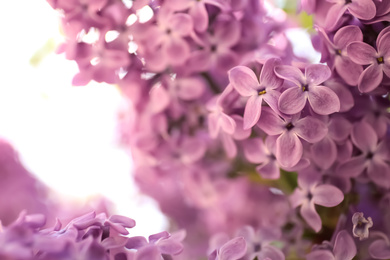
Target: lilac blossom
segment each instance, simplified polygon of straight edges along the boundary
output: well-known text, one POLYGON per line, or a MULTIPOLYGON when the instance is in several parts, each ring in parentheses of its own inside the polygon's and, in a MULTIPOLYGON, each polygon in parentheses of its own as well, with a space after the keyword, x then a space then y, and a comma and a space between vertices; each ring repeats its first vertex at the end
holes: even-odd
POLYGON ((320 85, 331 76, 331 71, 326 65, 315 64, 317 65, 308 65, 305 69, 305 76, 298 67, 284 65, 276 66, 275 71, 276 75, 281 78, 294 84, 294 86, 289 88, 282 93, 278 101, 279 110, 284 113, 291 115, 301 112, 305 106, 307 99, 311 107, 317 114, 326 115, 340 111, 340 101, 336 94, 330 89, 324 86, 320 85))
POLYGON ((277 104, 280 94, 276 89, 281 86, 283 81, 274 75, 274 67, 280 63, 280 60, 276 59, 268 59, 265 63, 262 69, 259 80, 257 78, 254 72, 247 67, 239 66, 234 68, 229 71, 229 78, 232 85, 239 94, 244 97, 249 97, 246 104, 244 114, 244 129, 248 129, 254 126, 258 121, 260 117, 263 100, 276 112, 278 112, 278 106, 277 104))
POLYGON ((258 125, 263 131, 272 136, 277 135, 275 155, 281 166, 289 168, 295 166, 300 160, 302 158, 303 150, 302 142, 300 138, 310 143, 314 143, 319 141, 327 135, 328 130, 323 122, 313 117, 309 116, 302 118, 301 119, 299 114, 293 116, 291 119, 282 117, 278 115, 270 109, 265 107, 263 111, 258 125))
POLYGON ((359 240, 363 240, 368 238, 369 234, 369 227, 370 229, 373 225, 373 222, 371 218, 372 217, 365 218, 363 213, 361 212, 356 212, 352 217, 353 228, 352 232, 355 237, 359 237, 359 240))
POLYGON ((311 174, 303 174, 301 173, 298 177, 298 183, 299 187, 295 189, 293 193, 290 197, 290 201, 293 208, 301 206, 300 211, 301 215, 308 224, 312 228, 317 232, 321 231, 322 222, 320 217, 315 208, 315 205, 319 205, 327 207, 333 207, 339 204, 343 201, 344 197, 343 193, 339 189, 332 185, 326 184, 321 184, 320 180, 320 176, 311 174))
POLYGON ((227 240, 226 238, 217 239, 212 246, 217 248, 209 255, 208 260, 237 260, 244 256, 246 252, 247 248, 246 242, 244 238, 242 237, 236 237, 223 243, 222 241, 227 240))
POLYGON ((390 32, 382 32, 378 37, 376 42, 377 50, 372 46, 360 41, 356 41, 349 44, 347 48, 348 55, 351 60, 357 64, 364 65, 369 65, 362 73, 359 78, 358 87, 361 92, 365 93, 370 92, 377 88, 382 81, 384 72, 389 78, 390 76, 390 32))
POLYGON ((340 19, 347 10, 354 16, 359 19, 368 20, 372 19, 376 14, 376 7, 373 1, 371 0, 327 0, 332 3, 333 3, 332 7, 328 10, 328 15, 325 22, 326 29, 331 30, 336 26, 340 19))
POLYGON ((357 253, 357 249, 355 244, 350 234, 345 230, 341 230, 337 235, 332 249, 330 250, 321 249, 317 250, 314 250, 306 256, 306 260, 314 260, 318 259, 325 260, 351 260, 355 257, 357 253))
POLYGON ((321 60, 322 62, 326 61, 331 60, 332 68, 337 71, 341 78, 348 84, 354 86, 358 85, 358 79, 363 70, 362 66, 354 63, 350 59, 347 54, 347 45, 354 41, 363 41, 363 35, 359 27, 353 25, 343 27, 337 31, 333 38, 333 41, 330 40, 327 33, 321 28, 317 28, 320 35, 324 40, 324 42, 326 49, 328 55, 324 55, 324 51, 321 60))

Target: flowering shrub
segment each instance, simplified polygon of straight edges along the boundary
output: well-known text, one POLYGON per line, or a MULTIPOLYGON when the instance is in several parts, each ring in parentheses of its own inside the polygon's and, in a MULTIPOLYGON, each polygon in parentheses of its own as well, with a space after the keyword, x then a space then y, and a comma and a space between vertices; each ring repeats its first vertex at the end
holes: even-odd
POLYGON ((22 217, 0 234, 5 238, 5 256, 9 252, 8 241, 24 248, 27 257, 38 250, 40 259, 64 250, 63 242, 47 242, 54 248, 35 248, 35 242, 44 247, 50 236, 60 237, 72 229, 71 253, 89 259, 91 254, 97 255, 94 259, 199 259, 208 255, 209 259, 227 260, 240 259, 256 260, 303 259, 390 259, 390 145, 389 141, 390 31, 390 0, 301 0, 300 9, 314 16, 313 45, 321 55, 321 64, 312 64, 308 58, 295 56, 292 44, 286 36, 286 30, 298 26, 285 12, 266 0, 49 0, 50 5, 61 12, 65 39, 58 51, 77 63, 80 72, 73 79, 73 85, 85 85, 91 80, 118 85, 129 101, 128 111, 123 111, 120 124, 123 143, 130 149, 135 165, 135 178, 142 191, 157 200, 162 211, 171 219, 175 227, 186 230, 183 252, 179 256, 181 239, 164 233, 151 238, 124 238, 124 227, 132 227, 122 218, 89 217, 82 225, 72 222, 65 231, 36 231, 37 225, 22 217), (18 238, 8 240, 14 226, 40 235, 30 237, 34 242, 24 243, 18 238), (88 35, 96 35, 96 40, 91 42, 86 39, 88 35), (114 236, 105 232, 106 227, 114 230, 114 236))

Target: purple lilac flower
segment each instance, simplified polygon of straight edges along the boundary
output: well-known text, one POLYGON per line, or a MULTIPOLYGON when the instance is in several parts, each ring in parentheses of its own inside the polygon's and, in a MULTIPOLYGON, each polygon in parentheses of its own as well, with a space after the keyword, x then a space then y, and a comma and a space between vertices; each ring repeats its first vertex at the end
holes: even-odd
POLYGON ((265 63, 262 69, 259 80, 257 78, 254 72, 247 67, 239 66, 234 68, 229 71, 229 80, 237 92, 244 97, 249 97, 246 104, 244 114, 244 129, 248 129, 254 126, 258 121, 260 117, 263 100, 276 112, 278 112, 278 106, 277 104, 280 94, 276 89, 282 85, 283 81, 274 75, 274 67, 280 63, 280 60, 276 59, 268 59, 265 63))
POLYGON ((388 140, 383 140, 379 142, 377 135, 373 128, 365 121, 354 123, 351 134, 352 143, 361 151, 361 154, 352 158, 339 166, 338 171, 345 176, 352 176, 357 177, 366 170, 367 172, 367 176, 376 184, 381 187, 390 188, 390 170, 388 162, 389 160, 388 140))
POLYGON ((352 232, 355 237, 359 237, 359 240, 363 240, 368 238, 369 234, 369 227, 370 229, 373 225, 373 222, 370 216, 366 219, 364 216, 364 213, 360 212, 356 212, 352 217, 353 228, 352 232))
POLYGON ((377 88, 382 81, 384 72, 390 78, 390 32, 387 32, 379 34, 376 42, 377 50, 373 47, 363 42, 358 41, 350 43, 347 48, 347 52, 350 59, 357 64, 364 65, 369 65, 362 73, 359 78, 358 87, 361 92, 365 93, 370 92, 377 88))
POLYGON ((327 33, 323 29, 318 27, 317 30, 324 40, 324 43, 326 47, 327 55, 323 52, 321 60, 322 62, 329 61, 333 68, 347 84, 354 86, 358 85, 358 79, 363 70, 362 66, 354 63, 350 59, 347 54, 347 45, 354 41, 363 41, 363 35, 361 31, 358 26, 352 25, 343 27, 337 31, 333 38, 333 41, 330 40, 327 33))
POLYGON ((289 88, 282 93, 278 101, 279 110, 282 112, 290 115, 300 113, 305 106, 308 99, 310 105, 314 112, 321 115, 327 115, 340 111, 340 102, 338 96, 330 89, 324 86, 320 85, 331 76, 331 71, 326 65, 315 64, 317 65, 308 65, 305 69, 305 76, 298 67, 284 65, 276 66, 275 71, 276 75, 281 78, 294 84, 294 86, 289 88))
POLYGON ((306 174, 300 173, 298 177, 298 183, 299 187, 295 189, 293 193, 290 197, 290 201, 293 208, 301 206, 300 211, 301 215, 309 225, 312 228, 318 233, 321 229, 322 222, 320 217, 315 208, 315 204, 327 207, 333 207, 337 205, 343 201, 344 195, 339 189, 332 185, 326 184, 321 184, 320 180, 320 176, 311 174, 306 174))
POLYGON ((333 248, 330 250, 321 249, 313 251, 306 256, 306 260, 319 260, 317 259, 326 260, 352 260, 356 256, 357 250, 356 246, 350 234, 345 230, 341 230, 337 235, 334 244, 333 248))
POLYGON ((368 20, 372 19, 376 14, 376 8, 374 2, 371 0, 327 0, 334 5, 329 9, 327 17, 325 23, 326 29, 331 30, 336 26, 340 19, 347 10, 354 16, 359 19, 368 20))
POLYGON ((246 242, 244 238, 242 237, 236 237, 222 244, 219 240, 217 244, 221 244, 209 255, 208 260, 237 260, 244 256, 246 252, 247 248, 246 242))
POLYGON ((273 228, 263 228, 255 231, 253 227, 249 226, 245 226, 238 231, 237 236, 241 236, 245 239, 247 246, 247 250, 245 255, 242 259, 249 259, 247 260, 256 259, 266 259, 268 258, 274 260, 284 260, 285 257, 282 251, 271 244, 271 242, 278 240, 281 236, 280 230, 273 228))
POLYGON ((291 119, 287 118, 283 118, 270 109, 264 106, 261 118, 260 119, 258 125, 263 131, 272 136, 277 135, 275 155, 281 166, 289 168, 295 166, 300 160, 302 158, 303 150, 302 142, 300 138, 310 143, 314 143, 319 141, 327 135, 328 130, 325 124, 321 121, 313 117, 309 116, 302 118, 301 119, 299 114, 294 115, 291 119))

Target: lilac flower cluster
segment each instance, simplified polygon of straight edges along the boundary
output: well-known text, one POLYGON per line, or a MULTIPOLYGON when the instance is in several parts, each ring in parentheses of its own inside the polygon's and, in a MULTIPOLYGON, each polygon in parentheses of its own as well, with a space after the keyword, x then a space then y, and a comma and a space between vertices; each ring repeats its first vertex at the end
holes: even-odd
MULTIPOLYGON (((68 59, 76 61, 80 71, 73 79, 73 85, 85 85, 91 80, 116 84, 130 101, 119 117, 123 144, 129 147, 135 163, 135 178, 143 192, 156 199, 161 209, 179 227, 187 230, 182 259, 195 259, 209 255, 209 259, 280 260, 291 257, 313 259, 350 259, 355 258, 389 259, 390 175, 389 110, 390 62, 390 0, 301 0, 301 9, 313 15, 317 34, 313 36, 313 45, 321 54, 321 64, 312 64, 305 58, 296 56, 286 34, 287 29, 296 26, 284 11, 263 0, 143 0, 137 1, 103 0, 49 0, 50 5, 61 12, 66 41, 58 48, 68 59), (142 15, 146 10, 153 14, 146 21, 142 15), (96 36, 93 42, 87 36, 96 36), (371 217, 365 220, 363 213, 371 217)), ((141 239, 133 244, 148 243, 141 239)))
POLYGON ((91 260, 106 260, 110 259, 119 260, 135 260, 148 259, 153 260, 168 259, 172 259, 172 255, 179 255, 183 249, 181 242, 185 236, 184 232, 178 232, 172 235, 167 232, 163 232, 149 236, 148 240, 143 237, 125 237, 130 233, 126 230, 135 226, 135 221, 124 216, 114 215, 108 218, 104 213, 98 214, 92 212, 72 220, 66 227, 61 228, 61 223, 58 219, 53 228, 44 228, 46 220, 45 216, 41 214, 26 215, 26 212, 22 212, 17 220, 6 227, 0 227, 0 259, 36 260, 40 259, 51 260, 72 260, 76 259, 91 260))

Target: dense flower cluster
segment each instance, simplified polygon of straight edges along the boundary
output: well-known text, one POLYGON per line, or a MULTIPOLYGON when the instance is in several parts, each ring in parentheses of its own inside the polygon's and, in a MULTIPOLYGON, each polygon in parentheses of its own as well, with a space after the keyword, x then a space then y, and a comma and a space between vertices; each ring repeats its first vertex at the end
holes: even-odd
MULTIPOLYGON (((80 71, 73 79, 73 85, 84 85, 93 80, 118 85, 130 102, 121 115, 122 142, 130 148, 135 164, 135 178, 143 192, 156 199, 164 213, 180 228, 186 229, 185 251, 174 259, 196 259, 209 255, 209 259, 282 260, 286 258, 327 259, 390 259, 390 136, 389 132, 390 40, 390 0, 302 0, 300 9, 313 15, 317 33, 313 36, 313 45, 321 54, 321 64, 311 64, 307 58, 296 56, 285 30, 298 26, 284 11, 265 0, 147 0, 131 1, 109 0, 49 0, 50 5, 61 12, 66 41, 58 48, 68 59, 76 61, 80 71)), ((130 227, 127 221, 93 217, 79 225, 78 220, 65 229, 78 231, 72 254, 96 254, 102 257, 127 247, 134 250, 115 257, 121 259, 170 259, 180 250, 170 244, 166 253, 161 243, 175 243, 183 238, 170 237, 164 233, 147 241, 142 238, 122 240, 121 236, 112 239, 106 238, 105 226, 120 234, 124 227, 130 227), (143 250, 154 257, 141 257, 143 250), (86 235, 91 227, 95 235, 86 235)), ((27 220, 18 220, 16 226, 34 228, 27 220)), ((65 249, 53 246, 54 253, 65 249)), ((59 229, 51 231, 59 237, 59 229)))
POLYGON ((147 259, 152 260, 167 259, 171 259, 171 255, 176 255, 181 253, 182 249, 181 241, 185 236, 185 232, 178 232, 172 235, 167 232, 163 232, 149 236, 148 240, 143 237, 125 237, 130 233, 126 230, 135 226, 135 221, 124 216, 114 215, 108 218, 104 213, 98 214, 92 212, 72 220, 65 228, 61 228, 61 223, 58 219, 53 228, 43 228, 47 219, 41 214, 27 215, 26 212, 22 212, 17 220, 3 229, 0 225, 0 259, 36 260, 40 259, 45 260, 73 260, 77 259, 90 260, 106 260, 111 259, 118 260, 125 259, 138 260, 147 259))

